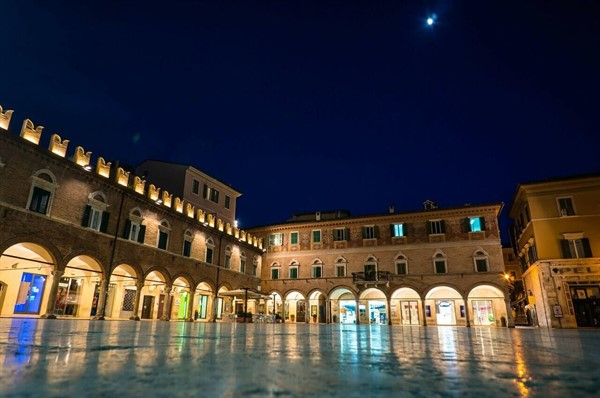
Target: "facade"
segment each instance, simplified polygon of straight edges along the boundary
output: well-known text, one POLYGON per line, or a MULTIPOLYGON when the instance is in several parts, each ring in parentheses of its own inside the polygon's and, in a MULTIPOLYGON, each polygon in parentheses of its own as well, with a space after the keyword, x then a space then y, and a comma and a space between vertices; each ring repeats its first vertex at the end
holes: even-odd
POLYGON ((146 160, 136 167, 135 173, 149 182, 159 186, 189 203, 210 213, 221 219, 227 224, 236 226, 236 201, 241 194, 228 185, 221 182, 193 167, 188 165, 152 160, 146 160))
POLYGON ((512 235, 513 246, 519 257, 528 301, 527 309, 535 324, 545 327, 559 328, 600 327, 600 251, 600 175, 592 175, 521 184, 517 188, 509 214, 514 224, 512 235))
POLYGON ((262 291, 274 297, 268 304, 268 310, 277 313, 287 322, 413 325, 513 326, 507 286, 504 276, 504 262, 497 221, 503 204, 494 204, 441 209, 428 200, 423 211, 395 214, 390 207, 390 213, 363 217, 351 217, 347 211, 305 214, 295 216, 286 223, 250 229, 253 233, 264 241, 265 249, 261 278, 262 291))
MULTIPOLYGON (((27 316, 129 319, 195 319, 209 321, 226 317, 240 307, 240 295, 234 293, 243 289, 258 289, 263 243, 255 236, 234 226, 214 212, 178 197, 99 157, 95 159, 80 146, 75 147, 71 156, 68 142, 55 134, 50 137, 47 149, 40 144, 43 128, 25 119, 19 136, 8 131, 12 112, 0 110, 0 316, 27 316)), ((262 296, 254 294, 244 305, 245 310, 257 312, 266 303, 262 296)))

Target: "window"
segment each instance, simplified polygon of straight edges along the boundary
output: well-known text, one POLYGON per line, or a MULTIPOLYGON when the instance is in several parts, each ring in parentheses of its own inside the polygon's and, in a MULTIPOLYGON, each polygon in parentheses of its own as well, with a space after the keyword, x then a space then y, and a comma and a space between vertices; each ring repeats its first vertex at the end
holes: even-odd
POLYGON ((33 190, 30 203, 29 210, 42 214, 47 214, 51 195, 51 192, 50 192, 38 187, 33 187, 33 190))
POLYGON ((441 234, 445 233, 445 224, 443 220, 434 220, 428 222, 428 230, 429 234, 441 234))
POLYGON ((474 253, 473 257, 474 259, 475 271, 479 273, 486 272, 490 271, 489 270, 488 261, 488 257, 487 253, 482 250, 478 250, 474 253))
POLYGON ((293 245, 297 245, 298 243, 299 237, 299 233, 297 232, 291 232, 290 235, 290 243, 293 245))
POLYGON ((289 271, 289 278, 292 279, 297 279, 298 277, 298 266, 290 266, 289 271))
POLYGON ((279 268, 272 268, 271 271, 271 279, 275 280, 278 279, 279 279, 279 268))
POLYGON ((312 278, 321 278, 322 276, 322 263, 318 262, 315 262, 312 267, 312 278))
POLYGON ((485 231, 485 218, 483 217, 471 217, 468 219, 469 225, 469 231, 472 232, 478 232, 485 231))
POLYGON ((184 232, 184 238, 182 255, 186 257, 191 257, 191 250, 193 238, 192 232, 188 230, 184 232))
POLYGON ((283 242, 283 234, 281 233, 276 233, 274 234, 270 234, 269 239, 269 245, 272 246, 281 246, 283 242))
POLYGON ((559 209, 559 216, 571 216, 575 215, 574 207, 573 205, 572 198, 570 197, 565 197, 563 198, 557 198, 558 205, 559 209))
POLYGON ((31 211, 46 215, 49 213, 50 207, 54 192, 58 186, 54 175, 48 170, 40 170, 32 175, 32 184, 27 208, 31 211))
POLYGON ((226 209, 230 209, 230 202, 231 198, 229 196, 225 195, 224 206, 226 209))
POLYGON ((531 220, 531 216, 530 211, 528 205, 525 205, 524 209, 525 219, 528 224, 531 220))
POLYGON ((405 233, 404 223, 398 223, 396 224, 392 224, 391 227, 391 236, 394 237, 402 237, 406 236, 405 233))
POLYGON ((334 230, 333 240, 336 241, 344 241, 349 240, 348 237, 349 237, 349 233, 347 228, 338 228, 334 230))
POLYGON ((165 220, 162 220, 158 227, 159 231, 158 238, 158 242, 157 246, 158 248, 163 250, 167 250, 170 227, 169 223, 165 220))
POLYGON ((192 193, 196 195, 200 194, 199 193, 199 188, 200 182, 198 180, 194 179, 193 178, 192 189, 192 193))
POLYGON ((85 227, 102 232, 107 232, 108 221, 110 214, 106 210, 108 206, 105 195, 99 191, 88 195, 88 204, 85 208, 82 220, 82 226, 85 227))
POLYGON ((313 230, 312 233, 312 242, 315 243, 321 243, 321 230, 313 230))
POLYGON ((257 276, 258 274, 258 257, 256 256, 255 255, 253 259, 252 274, 253 276, 257 276))
POLYGON ((363 239, 375 239, 376 237, 376 226, 367 226, 363 227, 363 239))
POLYGON ((245 273, 246 271, 246 257, 244 252, 241 252, 240 257, 240 271, 241 273, 245 273))
POLYGON ((230 245, 225 248, 225 255, 224 268, 230 269, 231 267, 231 263, 232 253, 230 245))
POLYGON ((565 239, 561 240, 561 245, 563 254, 563 258, 587 258, 592 257, 591 247, 588 238, 580 238, 576 239, 565 239))
POLYGON ((339 277, 345 277, 346 275, 346 266, 347 262, 345 259, 341 258, 337 260, 336 265, 336 276, 339 277))
POLYGON ((203 190, 203 198, 211 201, 215 203, 219 203, 219 191, 213 188, 209 187, 205 183, 203 190))
POLYGON ((446 258, 444 254, 440 252, 437 252, 433 257, 434 269, 434 273, 438 274, 442 274, 447 273, 447 269, 446 258))
POLYGON ((401 254, 396 257, 395 261, 396 269, 396 274, 399 275, 404 275, 408 274, 407 259, 404 255, 401 254))
POLYGON ((206 242, 206 246, 205 261, 206 263, 211 264, 213 263, 214 244, 212 240, 213 239, 208 238, 206 242))
POLYGON ((125 226, 123 234, 123 238, 129 240, 140 243, 144 242, 145 235, 145 231, 146 227, 142 223, 143 219, 142 215, 141 210, 135 209, 130 212, 129 217, 125 222, 125 226))

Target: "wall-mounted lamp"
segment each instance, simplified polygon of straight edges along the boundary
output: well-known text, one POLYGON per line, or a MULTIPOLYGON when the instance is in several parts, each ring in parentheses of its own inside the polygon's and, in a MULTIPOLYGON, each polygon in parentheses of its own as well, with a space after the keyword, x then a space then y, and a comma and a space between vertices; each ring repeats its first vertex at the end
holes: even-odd
POLYGON ((83 168, 85 171, 90 171, 92 170, 92 166, 89 164, 86 165, 84 165, 83 168))
POLYGON ((161 199, 157 199, 159 200, 156 200, 156 204, 159 205, 161 205, 163 203, 161 199))

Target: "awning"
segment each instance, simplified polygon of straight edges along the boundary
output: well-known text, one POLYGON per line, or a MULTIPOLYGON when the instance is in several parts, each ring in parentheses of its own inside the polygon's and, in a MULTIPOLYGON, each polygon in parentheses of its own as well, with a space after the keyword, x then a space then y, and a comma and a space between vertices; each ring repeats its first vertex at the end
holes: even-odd
POLYGON ((246 295, 246 289, 238 289, 236 290, 221 292, 217 295, 228 297, 234 297, 237 299, 246 299, 244 298, 253 299, 260 299, 269 300, 273 299, 273 296, 265 295, 249 289, 247 291, 247 297, 246 295))

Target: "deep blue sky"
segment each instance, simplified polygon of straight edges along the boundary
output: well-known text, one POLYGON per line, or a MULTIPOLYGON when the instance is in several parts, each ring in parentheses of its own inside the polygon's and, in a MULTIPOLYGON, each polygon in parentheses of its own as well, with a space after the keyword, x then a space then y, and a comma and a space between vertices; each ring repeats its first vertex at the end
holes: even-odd
POLYGON ((77 144, 99 156, 134 165, 146 158, 188 163, 229 184, 243 193, 238 203, 238 215, 242 228, 284 221, 295 212, 349 209, 354 215, 384 213, 391 203, 399 211, 420 209, 423 201, 431 198, 444 207, 467 203, 506 202, 501 226, 504 241, 508 241, 505 215, 518 182, 599 171, 600 63, 600 4, 595 1, 312 1, 207 1, 73 2, 15 0, 3 2, 1 24, 0 105, 16 111, 10 128, 17 134, 25 117, 45 126, 45 140, 54 132, 71 141, 71 152, 77 144), (425 27, 425 18, 435 12, 439 23, 432 29, 425 27))

